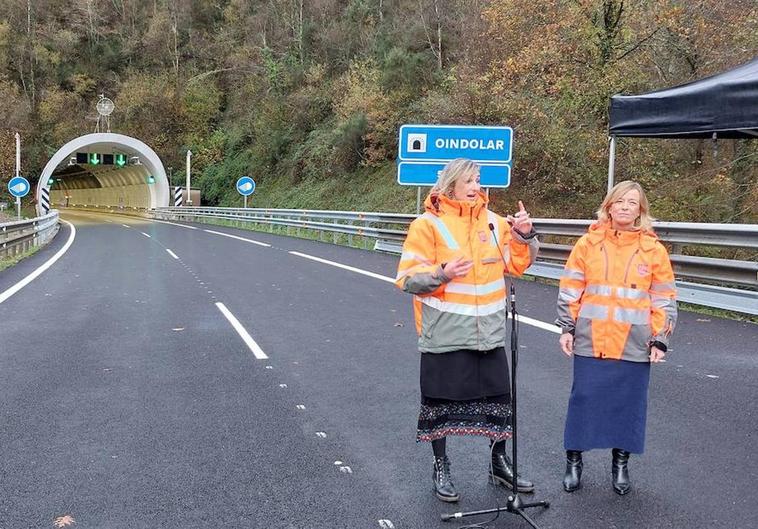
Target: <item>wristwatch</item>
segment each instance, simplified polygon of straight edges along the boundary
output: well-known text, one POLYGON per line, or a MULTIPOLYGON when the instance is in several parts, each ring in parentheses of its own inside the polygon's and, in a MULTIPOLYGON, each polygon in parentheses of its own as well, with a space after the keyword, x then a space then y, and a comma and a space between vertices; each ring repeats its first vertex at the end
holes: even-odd
POLYGON ((654 340, 649 343, 650 348, 655 347, 663 352, 667 352, 667 348, 666 344, 656 340, 654 340))

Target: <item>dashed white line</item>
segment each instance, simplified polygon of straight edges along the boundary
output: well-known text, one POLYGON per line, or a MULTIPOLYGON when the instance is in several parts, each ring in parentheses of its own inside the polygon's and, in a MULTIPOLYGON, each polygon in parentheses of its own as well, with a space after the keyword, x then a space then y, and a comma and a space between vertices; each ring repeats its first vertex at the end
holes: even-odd
POLYGON ((167 253, 175 259, 179 259, 177 255, 169 249, 166 249, 167 253))
POLYGON ((150 237, 152 236, 144 232, 140 232, 143 233, 141 234, 148 238, 152 238, 150 237))
POLYGON ((239 240, 241 241, 266 247, 271 247, 270 244, 257 241, 230 234, 204 229, 205 232, 226 237, 239 240))
POLYGON ((35 279, 54 264, 59 259, 63 256, 72 244, 76 235, 76 230, 73 224, 67 221, 61 219, 62 222, 70 226, 71 232, 67 241, 63 247, 51 258, 33 272, 11 287, 0 294, 0 302, 1 304, 35 279))
POLYGON ((346 265, 306 254, 294 251, 289 251, 290 254, 308 259, 325 264, 350 271, 378 279, 387 282, 394 283, 395 280, 392 278, 346 265))
POLYGON ((122 224, 122 226, 127 228, 131 228, 131 226, 126 224, 122 224))
POLYGON ((214 303, 221 312, 231 324, 257 359, 268 359, 268 357, 249 334, 247 331, 237 319, 227 308, 224 304, 220 302, 214 303))

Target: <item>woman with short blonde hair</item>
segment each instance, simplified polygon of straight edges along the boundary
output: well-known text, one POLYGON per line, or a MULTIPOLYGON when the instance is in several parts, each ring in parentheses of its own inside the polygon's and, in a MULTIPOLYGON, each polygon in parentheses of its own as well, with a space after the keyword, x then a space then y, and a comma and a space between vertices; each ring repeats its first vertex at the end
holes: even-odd
POLYGON ((515 482, 520 493, 535 490, 532 482, 515 474, 512 463, 506 454, 505 440, 511 437, 511 403, 509 369, 505 349, 505 312, 506 290, 504 274, 520 276, 535 259, 539 245, 530 216, 520 200, 518 212, 504 217, 488 210, 488 196, 481 190, 479 165, 467 158, 450 161, 439 173, 437 182, 425 202, 425 213, 411 223, 398 267, 396 285, 412 296, 420 357, 420 382, 421 398, 416 441, 431 443, 433 455, 433 488, 436 498, 446 502, 458 501, 459 495, 452 481, 445 439, 451 435, 486 437, 490 442, 489 478, 494 482, 513 489, 515 482))
POLYGON ((627 193, 632 190, 636 190, 639 194, 639 218, 635 221, 634 226, 644 231, 653 231, 652 223, 655 219, 649 215, 649 202, 643 189, 639 183, 630 180, 621 182, 615 186, 602 202, 596 214, 600 223, 612 223, 610 212, 612 205, 627 193))
POLYGON ((559 342, 562 351, 573 360, 573 381, 564 430, 564 447, 566 451, 566 469, 563 482, 564 490, 572 492, 580 488, 583 468, 582 451, 611 448, 611 480, 613 491, 622 496, 632 490, 628 467, 630 453, 643 454, 645 445, 648 393, 651 365, 664 361, 677 318, 675 278, 668 253, 653 231, 648 201, 640 184, 625 180, 610 190, 597 212, 598 219, 576 243, 567 261, 559 288, 557 325, 563 329, 559 342))

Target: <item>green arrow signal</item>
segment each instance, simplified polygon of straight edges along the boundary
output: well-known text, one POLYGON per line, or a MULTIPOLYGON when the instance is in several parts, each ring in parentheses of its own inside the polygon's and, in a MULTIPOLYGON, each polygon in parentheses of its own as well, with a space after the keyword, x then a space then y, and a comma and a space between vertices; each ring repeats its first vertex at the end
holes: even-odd
POLYGON ((119 167, 124 167, 127 163, 127 156, 124 154, 116 154, 115 157, 115 164, 119 167))
POLYGON ((101 161, 98 153, 90 153, 89 158, 89 164, 94 165, 98 165, 101 161))

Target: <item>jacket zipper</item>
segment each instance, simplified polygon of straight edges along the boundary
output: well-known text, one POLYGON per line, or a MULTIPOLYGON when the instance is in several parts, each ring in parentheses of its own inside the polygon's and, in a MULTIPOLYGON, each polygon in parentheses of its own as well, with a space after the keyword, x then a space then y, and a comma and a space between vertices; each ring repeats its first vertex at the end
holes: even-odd
POLYGON ((475 318, 476 326, 477 348, 478 350, 480 343, 480 330, 478 308, 478 285, 476 261, 473 248, 472 240, 473 228, 472 230, 473 222, 473 210, 469 208, 469 215, 468 238, 469 248, 473 263, 474 282, 475 294, 475 318))

